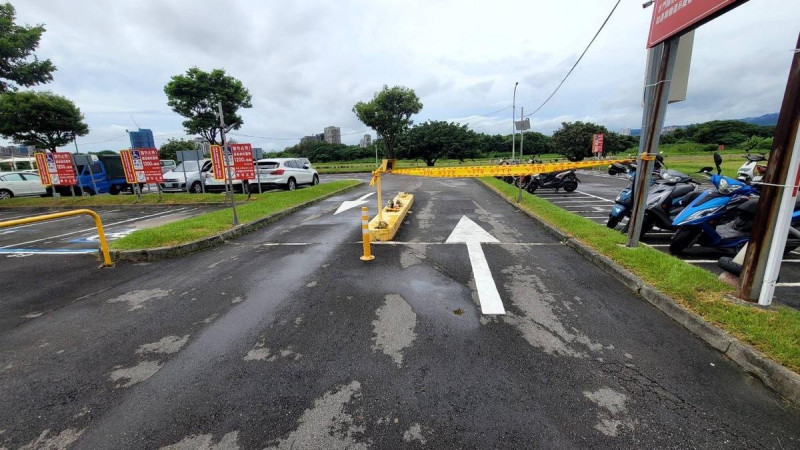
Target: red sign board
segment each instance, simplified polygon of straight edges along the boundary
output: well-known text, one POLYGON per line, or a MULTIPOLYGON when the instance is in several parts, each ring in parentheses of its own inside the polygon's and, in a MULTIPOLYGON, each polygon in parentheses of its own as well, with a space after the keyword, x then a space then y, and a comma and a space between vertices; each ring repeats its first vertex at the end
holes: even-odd
POLYGON ((146 148, 144 149, 137 149, 129 150, 133 168, 136 174, 136 181, 142 183, 163 183, 163 175, 157 148, 146 148))
POLYGON ((226 179, 225 172, 225 167, 222 150, 221 146, 216 145, 212 145, 210 148, 212 163, 214 179, 218 181, 226 179))
POLYGON ((592 137, 592 153, 596 154, 600 154, 603 152, 604 134, 600 133, 601 134, 594 134, 592 137))
POLYGON ((244 144, 230 144, 231 152, 233 163, 234 178, 238 180, 246 180, 255 178, 255 171, 251 144, 248 143, 244 144))
POLYGON ((52 153, 40 153, 36 155, 37 167, 44 185, 53 185, 68 186, 77 185, 77 177, 73 165, 72 154, 65 152, 52 153))
POLYGON ((653 13, 647 47, 650 48, 662 42, 683 32, 688 31, 701 22, 711 18, 743 3, 748 0, 655 0, 653 13))

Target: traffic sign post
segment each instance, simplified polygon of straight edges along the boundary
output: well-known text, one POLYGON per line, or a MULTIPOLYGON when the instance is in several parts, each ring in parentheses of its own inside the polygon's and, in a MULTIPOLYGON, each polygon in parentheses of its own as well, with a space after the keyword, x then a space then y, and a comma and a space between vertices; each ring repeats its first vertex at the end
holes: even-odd
POLYGON ((746 2, 748 0, 655 0, 654 8, 648 40, 647 48, 651 48, 672 38, 696 28, 705 23, 746 2))
POLYGON ((131 150, 120 150, 120 156, 126 180, 132 187, 133 193, 137 195, 137 201, 141 201, 141 190, 139 186, 133 159, 131 154, 131 150))
MULTIPOLYGON (((800 71, 800 53, 795 51, 776 128, 768 167, 762 185, 758 204, 740 278, 740 297, 749 301, 757 301, 761 305, 771 304, 789 229, 790 219, 796 200, 800 181, 800 71)), ((795 49, 800 47, 799 35, 795 49)))
POLYGON ((604 136, 603 132, 598 134, 593 134, 592 139, 592 153, 596 155, 599 160, 599 158, 603 152, 604 136))

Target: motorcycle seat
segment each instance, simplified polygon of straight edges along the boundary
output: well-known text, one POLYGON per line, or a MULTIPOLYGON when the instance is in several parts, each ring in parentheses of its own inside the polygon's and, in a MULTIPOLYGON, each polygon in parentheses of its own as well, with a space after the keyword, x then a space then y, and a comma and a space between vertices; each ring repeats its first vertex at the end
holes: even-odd
POLYGON ((680 185, 675 187, 675 188, 670 194, 669 198, 674 199, 678 198, 683 197, 693 191, 694 191, 694 186, 690 185, 680 185))
POLYGON ((767 158, 763 155, 747 155, 746 158, 747 160, 752 162, 763 161, 767 160, 767 158))

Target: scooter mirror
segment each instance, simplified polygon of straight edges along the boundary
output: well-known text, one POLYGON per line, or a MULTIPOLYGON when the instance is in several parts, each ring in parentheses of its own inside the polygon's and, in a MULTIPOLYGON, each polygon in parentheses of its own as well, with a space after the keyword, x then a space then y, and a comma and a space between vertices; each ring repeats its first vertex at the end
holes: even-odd
POLYGON ((710 173, 713 171, 713 167, 703 167, 696 173, 710 173))

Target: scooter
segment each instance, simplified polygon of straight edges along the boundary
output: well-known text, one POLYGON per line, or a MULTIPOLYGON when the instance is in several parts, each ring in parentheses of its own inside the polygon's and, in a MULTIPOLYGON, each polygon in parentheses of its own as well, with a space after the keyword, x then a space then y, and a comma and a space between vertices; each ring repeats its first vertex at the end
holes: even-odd
POLYGON ((540 174, 530 177, 525 188, 529 193, 533 194, 538 188, 554 188, 557 192, 562 188, 567 192, 572 192, 576 190, 580 181, 575 174, 575 170, 571 169, 565 171, 540 174))
POLYGON ((749 154, 744 157, 748 160, 737 170, 737 179, 745 183, 749 184, 752 182, 758 182, 762 180, 763 176, 766 172, 766 165, 758 164, 759 162, 768 161, 764 154, 754 155, 749 154))
POLYGON ((753 187, 735 179, 716 174, 711 174, 712 167, 705 167, 699 172, 709 177, 715 188, 686 196, 681 203, 688 203, 672 222, 673 227, 678 228, 672 238, 669 249, 671 254, 678 255, 696 243, 705 247, 737 249, 743 245, 749 239, 749 235, 741 235, 741 233, 730 233, 724 228, 717 229, 718 226, 729 222, 735 219, 739 213, 736 208, 749 200, 756 191, 753 187))
MULTIPOLYGON (((683 208, 681 200, 694 191, 696 183, 692 178, 680 172, 673 170, 663 170, 651 179, 651 188, 649 192, 640 236, 642 237, 654 227, 666 230, 673 230, 672 222, 674 218, 683 208)), ((631 185, 624 189, 617 197, 610 213, 607 224, 608 228, 615 228, 624 217, 630 218, 633 207, 633 179, 631 185)), ((621 232, 627 232, 629 226, 626 225, 621 232)))

